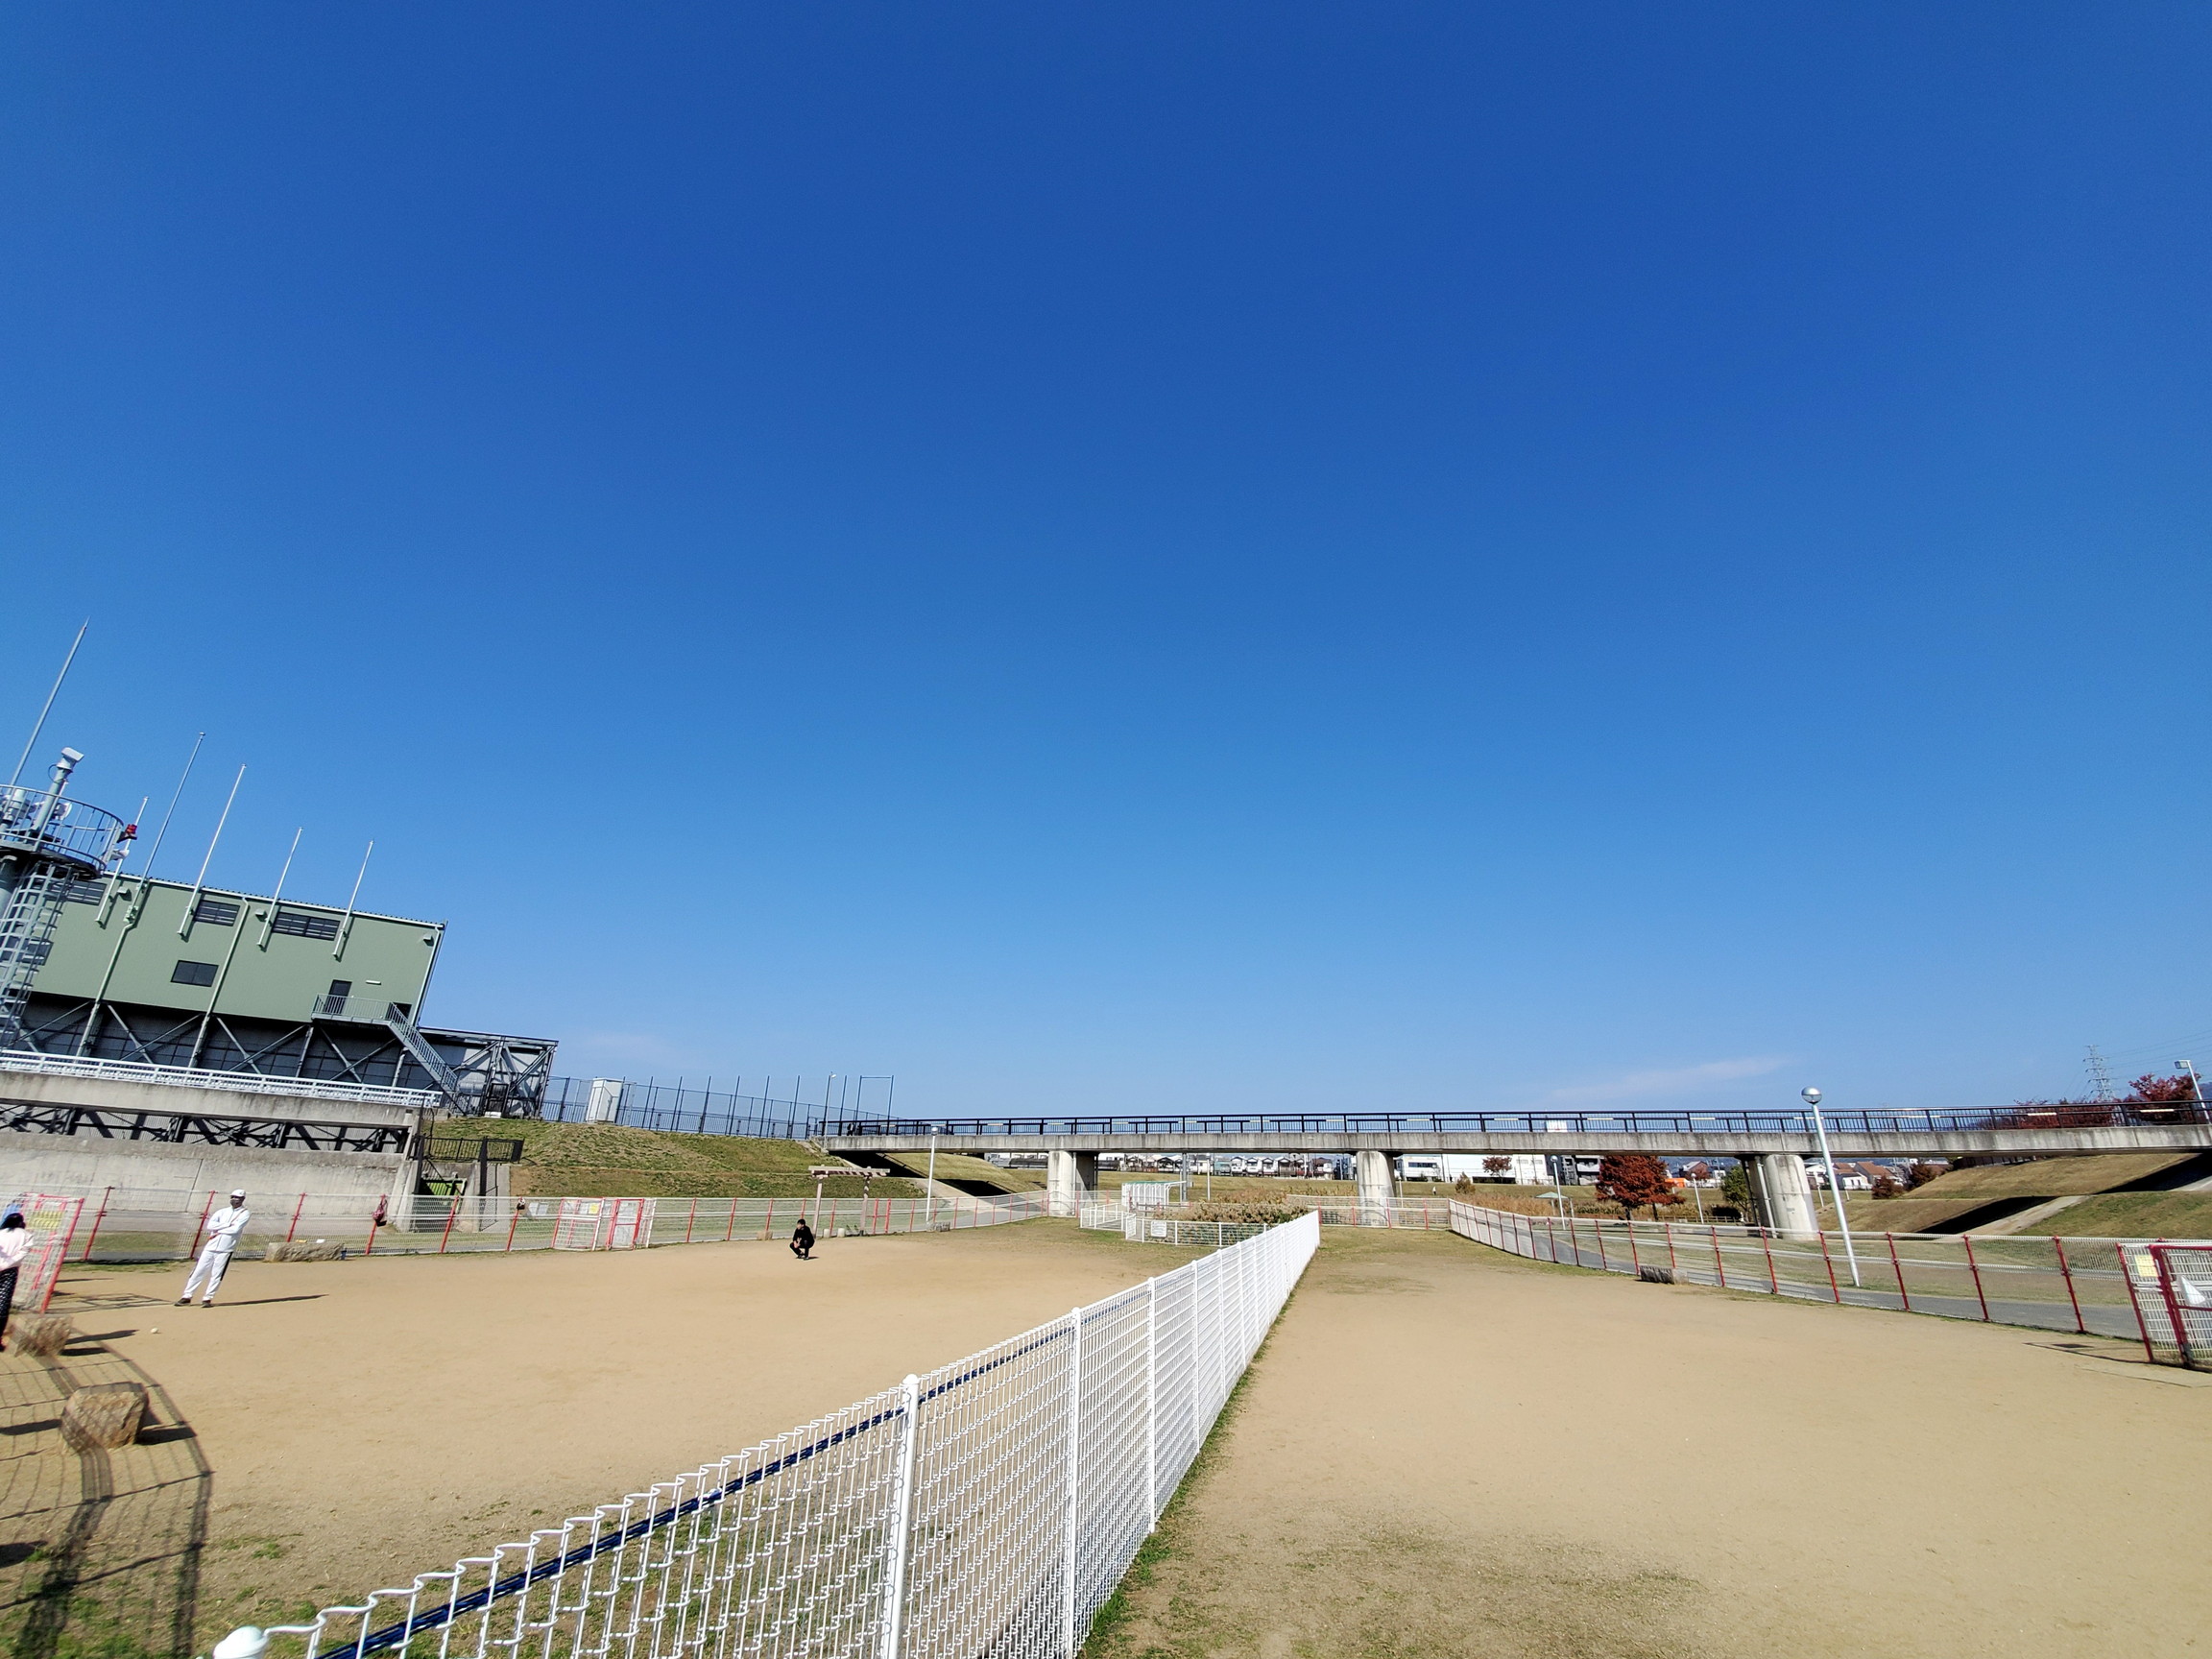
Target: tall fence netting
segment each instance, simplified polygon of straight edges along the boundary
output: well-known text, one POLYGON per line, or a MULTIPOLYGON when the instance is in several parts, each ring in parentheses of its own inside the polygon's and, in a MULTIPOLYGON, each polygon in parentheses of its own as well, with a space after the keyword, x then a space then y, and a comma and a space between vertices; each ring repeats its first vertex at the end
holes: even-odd
POLYGON ((545 1659, 612 1654, 637 1659, 1029 1659, 1073 1655, 1193 1458, 1317 1246, 1318 1221, 1305 1216, 705 1467, 347 1605, 325 1608, 310 1623, 268 1629, 272 1655, 325 1659, 378 1653, 545 1659))
POLYGON ((2212 1247, 2061 1237, 1877 1234, 1819 1233, 1797 1238, 1758 1227, 1632 1221, 1509 1214, 1456 1200, 1449 1206, 1452 1230, 1479 1242, 1533 1260, 1751 1292, 2139 1340, 2154 1361, 2212 1365, 2212 1247), (2191 1289, 2185 1279, 2200 1282, 2204 1324, 2192 1327, 2184 1316, 2191 1289))

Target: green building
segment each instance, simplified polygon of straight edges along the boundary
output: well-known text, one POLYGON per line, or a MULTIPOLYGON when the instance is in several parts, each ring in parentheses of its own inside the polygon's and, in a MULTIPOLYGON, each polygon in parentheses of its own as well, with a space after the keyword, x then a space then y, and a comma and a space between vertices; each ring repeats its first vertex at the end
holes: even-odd
POLYGON ((460 1109, 535 1116, 541 1105, 556 1044, 551 1041, 426 1027, 420 1020, 445 933, 445 924, 128 875, 69 882, 23 1012, 20 1046, 45 1053, 155 1066, 441 1091, 460 1109))

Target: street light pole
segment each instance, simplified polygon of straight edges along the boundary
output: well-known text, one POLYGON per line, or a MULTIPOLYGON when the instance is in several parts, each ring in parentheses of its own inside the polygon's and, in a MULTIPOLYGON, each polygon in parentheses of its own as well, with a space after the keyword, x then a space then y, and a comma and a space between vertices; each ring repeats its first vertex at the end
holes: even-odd
POLYGON ((933 1231, 935 1195, 934 1189, 934 1173, 939 1127, 933 1123, 931 1130, 926 1189, 928 1210, 928 1225, 933 1231))
POLYGON ((1819 1110, 1820 1090, 1808 1086, 1800 1094, 1812 1111, 1823 1161, 1826 1166, 1832 1201, 1843 1238, 1854 1286, 1861 1287, 1861 1274, 1842 1201, 1842 1192, 1833 1158, 1823 1118, 1819 1110))

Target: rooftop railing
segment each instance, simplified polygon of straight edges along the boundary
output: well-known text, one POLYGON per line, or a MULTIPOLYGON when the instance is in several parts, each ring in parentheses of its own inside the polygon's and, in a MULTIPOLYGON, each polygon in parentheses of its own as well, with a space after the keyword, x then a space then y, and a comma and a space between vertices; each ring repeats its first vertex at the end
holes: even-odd
POLYGON ((0 842, 95 867, 103 865, 114 848, 125 824, 115 814, 78 799, 56 796, 53 791, 20 786, 0 787, 0 842))
POLYGON ((337 1081, 259 1075, 252 1073, 41 1053, 30 1050, 0 1050, 0 1071, 93 1078, 248 1094, 382 1104, 420 1110, 436 1106, 444 1098, 436 1092, 392 1088, 337 1081))

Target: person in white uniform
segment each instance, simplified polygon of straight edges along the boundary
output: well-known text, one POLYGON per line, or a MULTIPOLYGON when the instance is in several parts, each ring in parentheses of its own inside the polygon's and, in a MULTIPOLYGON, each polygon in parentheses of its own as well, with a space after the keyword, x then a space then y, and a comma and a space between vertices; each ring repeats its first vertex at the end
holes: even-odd
POLYGON ((207 1220, 208 1236, 178 1304, 187 1306, 204 1279, 203 1307, 209 1307, 230 1262, 231 1254, 251 1219, 244 1190, 232 1190, 228 1206, 213 1213, 207 1220))

